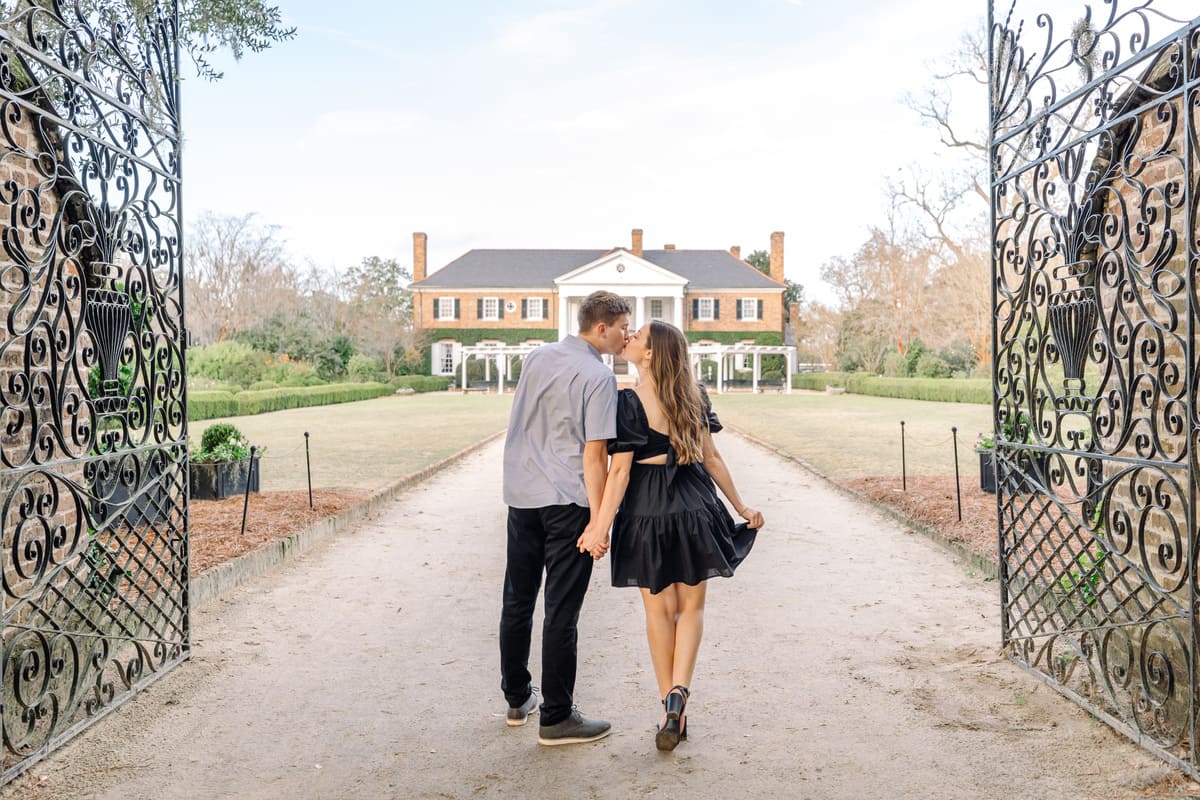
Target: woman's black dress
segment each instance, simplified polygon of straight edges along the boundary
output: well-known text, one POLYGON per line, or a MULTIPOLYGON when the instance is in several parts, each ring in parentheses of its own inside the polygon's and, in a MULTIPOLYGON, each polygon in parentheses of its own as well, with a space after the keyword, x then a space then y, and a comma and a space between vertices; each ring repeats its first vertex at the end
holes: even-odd
MULTIPOLYGON (((610 553, 613 586, 641 586, 655 593, 675 582, 695 585, 714 576, 730 577, 752 548, 757 531, 742 523, 736 525, 718 496, 712 478, 700 463, 678 465, 667 435, 650 428, 646 413, 635 391, 626 388, 619 393, 617 411, 617 437, 608 443, 609 453, 634 452, 628 487, 613 525, 610 553), (667 453, 667 464, 641 464, 637 461, 667 453)), ((704 395, 710 433, 718 432, 723 428, 704 395)))

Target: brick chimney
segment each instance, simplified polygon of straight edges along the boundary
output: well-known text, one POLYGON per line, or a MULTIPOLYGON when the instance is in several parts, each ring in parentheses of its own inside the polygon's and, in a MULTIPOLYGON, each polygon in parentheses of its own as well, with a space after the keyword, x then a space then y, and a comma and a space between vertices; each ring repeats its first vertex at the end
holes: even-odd
POLYGON ((740 251, 740 246, 735 245, 730 248, 730 252, 732 256, 739 259, 741 258, 740 251))
POLYGON ((773 232, 771 235, 771 242, 769 276, 780 283, 784 282, 784 232, 773 232))
POLYGON ((632 246, 631 250, 634 255, 640 258, 643 257, 643 229, 632 229, 632 246))
POLYGON ((427 275, 427 235, 422 232, 414 232, 413 237, 413 281, 418 282, 424 280, 427 275))
POLYGON ((669 251, 673 251, 676 249, 674 244, 665 244, 664 246, 664 250, 669 251))

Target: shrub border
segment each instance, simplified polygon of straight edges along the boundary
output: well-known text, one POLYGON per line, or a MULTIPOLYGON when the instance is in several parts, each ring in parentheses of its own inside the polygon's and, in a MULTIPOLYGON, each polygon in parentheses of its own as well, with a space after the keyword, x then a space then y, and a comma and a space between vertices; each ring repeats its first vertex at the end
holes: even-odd
POLYGON ((793 388, 823 391, 829 386, 844 387, 848 393, 885 397, 941 402, 955 402, 991 405, 993 398, 991 379, 910 378, 884 377, 867 373, 825 372, 794 374, 792 381, 793 388))
POLYGON ((224 417, 243 416, 287 409, 325 405, 371 399, 395 393, 394 388, 388 384, 372 383, 334 384, 305 387, 282 387, 277 389, 245 390, 236 394, 212 390, 189 392, 187 396, 188 420, 195 421, 224 417))

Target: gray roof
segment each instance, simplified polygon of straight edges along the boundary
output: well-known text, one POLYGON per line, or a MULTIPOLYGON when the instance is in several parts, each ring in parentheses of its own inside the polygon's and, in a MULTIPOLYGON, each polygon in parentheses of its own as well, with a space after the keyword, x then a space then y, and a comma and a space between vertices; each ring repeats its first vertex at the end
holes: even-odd
MULTIPOLYGON (((477 249, 469 251, 413 286, 421 288, 552 288, 555 279, 606 255, 611 250, 522 250, 477 249)), ((780 285, 725 250, 647 250, 642 254, 645 260, 686 279, 690 289, 744 288, 749 289, 782 289, 780 285)))

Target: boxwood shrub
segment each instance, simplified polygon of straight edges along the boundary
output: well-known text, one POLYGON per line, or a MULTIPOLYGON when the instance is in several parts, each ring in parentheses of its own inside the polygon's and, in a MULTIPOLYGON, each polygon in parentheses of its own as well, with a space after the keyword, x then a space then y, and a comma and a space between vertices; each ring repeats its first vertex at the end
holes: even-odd
POLYGON ((419 393, 437 391, 443 391, 449 388, 452 379, 447 376, 408 375, 393 378, 389 383, 396 389, 411 389, 415 392, 419 393))
POLYGON ((952 379, 883 377, 868 373, 823 372, 819 373, 804 373, 793 375, 793 388, 823 391, 827 386, 843 387, 850 393, 887 397, 933 401, 990 404, 992 400, 992 387, 990 379, 952 379))
POLYGON ((235 395, 224 392, 202 391, 190 393, 188 397, 188 416, 190 421, 263 413, 285 409, 324 405, 370 399, 391 394, 395 391, 391 385, 380 383, 345 383, 303 387, 290 387, 256 390, 246 390, 235 395))

